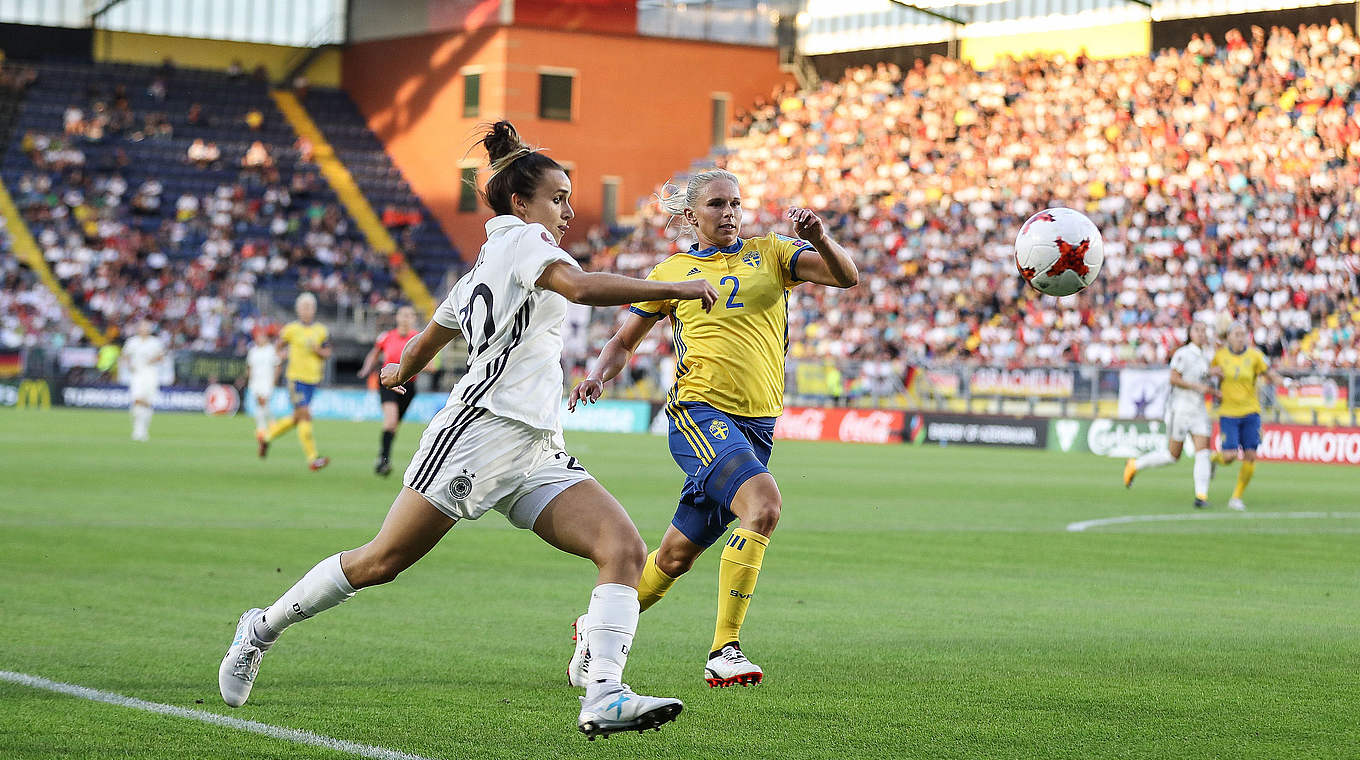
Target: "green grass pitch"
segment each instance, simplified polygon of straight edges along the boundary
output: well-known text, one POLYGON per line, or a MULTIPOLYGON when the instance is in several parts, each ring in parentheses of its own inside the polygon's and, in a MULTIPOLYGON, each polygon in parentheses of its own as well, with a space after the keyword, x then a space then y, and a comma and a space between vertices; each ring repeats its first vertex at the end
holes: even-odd
MULTIPOLYGON (((641 692, 682 697, 686 712, 660 732, 588 743, 576 730, 577 693, 564 684, 571 621, 584 608, 595 574, 588 562, 558 553, 495 515, 457 527, 427 558, 397 580, 290 630, 265 660, 249 705, 231 711, 218 698, 214 674, 241 610, 270 602, 320 558, 368 540, 400 485, 371 475, 378 426, 319 421, 316 437, 333 466, 311 474, 292 436, 278 442, 265 463, 255 459, 250 420, 159 414, 149 444, 131 443, 126 413, 55 411, 0 411, 0 669, 435 758, 1336 758, 1360 756, 1360 520, 1332 518, 1148 523, 1065 532, 1068 522, 1121 515, 1190 513, 1190 462, 1142 475, 1130 492, 1118 482, 1122 463, 1090 456, 966 448, 779 443, 772 463, 786 500, 742 639, 769 676, 761 687, 709 690, 700 677, 712 630, 718 551, 711 551, 642 621, 625 679, 641 692)), ((340 758, 336 752, 0 682, 0 758, 340 758)), ((573 434, 569 447, 628 508, 652 547, 668 522, 680 480, 662 437, 573 434)), ((1360 470, 1265 463, 1246 497, 1253 512, 1360 511, 1360 470)), ((397 441, 397 459, 408 461, 421 427, 407 424, 397 441)), ((1215 511, 1223 511, 1235 469, 1213 484, 1215 511)))

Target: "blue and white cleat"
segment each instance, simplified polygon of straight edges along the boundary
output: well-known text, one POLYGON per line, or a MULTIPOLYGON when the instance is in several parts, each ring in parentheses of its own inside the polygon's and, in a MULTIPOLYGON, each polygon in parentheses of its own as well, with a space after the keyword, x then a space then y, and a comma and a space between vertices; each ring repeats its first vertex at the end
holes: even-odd
POLYGON ((573 622, 573 640, 575 644, 574 652, 567 666, 567 673, 568 681, 571 686, 582 688, 587 687, 587 679, 590 657, 586 636, 586 615, 582 614, 573 622))
POLYGON ((233 640, 219 668, 219 689, 224 702, 234 708, 244 704, 249 696, 263 656, 272 644, 258 641, 253 635, 254 622, 264 611, 258 608, 252 608, 241 615, 233 640))
POLYGON ((578 720, 578 729, 591 741, 598 737, 607 737, 615 733, 627 731, 643 732, 650 729, 660 731, 660 726, 676 719, 683 709, 683 703, 679 699, 649 697, 636 694, 625 684, 619 684, 616 688, 604 692, 593 701, 581 698, 582 707, 578 720))

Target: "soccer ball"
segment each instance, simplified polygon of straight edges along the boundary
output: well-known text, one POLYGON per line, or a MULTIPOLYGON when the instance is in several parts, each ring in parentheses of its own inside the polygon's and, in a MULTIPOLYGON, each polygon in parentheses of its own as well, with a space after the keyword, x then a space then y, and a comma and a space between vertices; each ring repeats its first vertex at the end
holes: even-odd
POLYGON ((1103 263, 1103 242, 1098 228, 1084 215, 1069 208, 1056 207, 1046 209, 1035 214, 1024 223, 1015 243, 1016 266, 1020 274, 1030 286, 1042 293, 1054 296, 1069 296, 1089 286, 1098 275, 1103 263))

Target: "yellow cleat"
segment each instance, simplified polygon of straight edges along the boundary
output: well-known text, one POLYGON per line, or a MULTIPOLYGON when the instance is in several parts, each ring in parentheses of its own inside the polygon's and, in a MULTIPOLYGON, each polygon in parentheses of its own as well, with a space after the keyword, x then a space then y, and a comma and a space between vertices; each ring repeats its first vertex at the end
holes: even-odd
POLYGON ((1130 457, 1126 462, 1123 474, 1123 481, 1126 488, 1130 488, 1137 473, 1136 459, 1130 457))

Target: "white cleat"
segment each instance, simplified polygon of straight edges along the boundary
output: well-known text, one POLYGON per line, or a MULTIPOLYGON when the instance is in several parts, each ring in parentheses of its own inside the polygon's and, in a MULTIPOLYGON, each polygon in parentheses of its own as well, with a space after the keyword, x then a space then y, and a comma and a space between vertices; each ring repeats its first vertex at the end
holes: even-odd
POLYGON ((582 688, 586 687, 590 656, 585 634, 586 622, 586 615, 582 614, 573 623, 573 640, 575 644, 574 652, 567 666, 567 675, 568 681, 571 686, 582 688))
POLYGON ((1237 511, 1246 511, 1246 504, 1239 498, 1232 498, 1227 503, 1228 508, 1237 511))
POLYGON ((763 678, 763 672, 760 667, 749 661, 740 648, 739 644, 734 642, 723 647, 709 659, 705 667, 705 679, 710 687, 726 687, 736 685, 760 684, 763 678))
POLYGON ((578 720, 578 729, 591 741, 598 737, 607 737, 615 733, 626 731, 660 730, 660 726, 676 719, 683 709, 683 703, 679 699, 649 697, 636 694, 625 684, 618 684, 616 688, 605 692, 589 703, 585 697, 580 698, 582 707, 578 720))
POLYGON ((252 630, 255 621, 264 611, 260 609, 254 608, 241 614, 233 641, 219 667, 219 689, 224 702, 234 708, 244 704, 249 696, 263 656, 271 644, 263 644, 254 638, 252 630))

